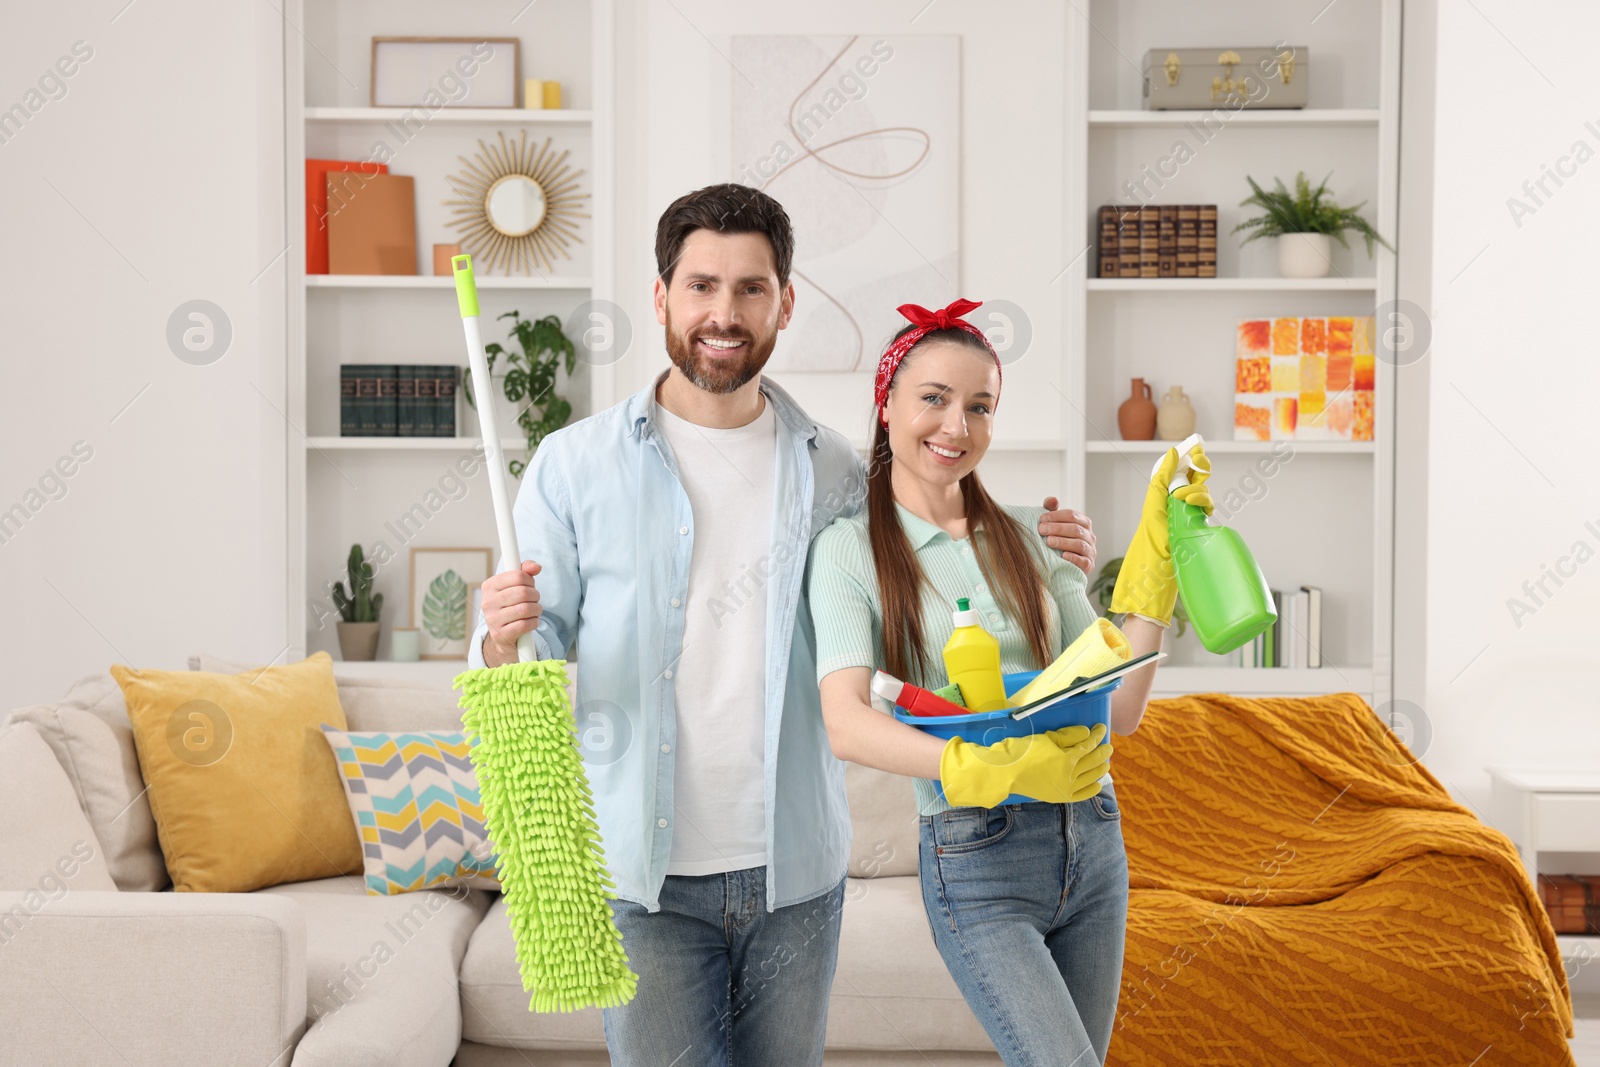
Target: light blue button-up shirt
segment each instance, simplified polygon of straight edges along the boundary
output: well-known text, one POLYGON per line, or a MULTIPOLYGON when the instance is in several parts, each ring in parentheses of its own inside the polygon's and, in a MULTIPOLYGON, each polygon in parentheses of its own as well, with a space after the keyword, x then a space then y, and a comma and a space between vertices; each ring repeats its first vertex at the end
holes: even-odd
MULTIPOLYGON (((535 579, 543 612, 533 636, 538 658, 566 658, 576 643, 575 715, 605 856, 618 896, 657 912, 673 834, 677 704, 671 674, 680 658, 696 517, 680 480, 675 457, 657 421, 657 379, 628 400, 547 436, 536 451, 517 492, 513 511, 520 555, 542 565, 535 579)), ((814 631, 803 579, 811 538, 835 518, 857 514, 863 507, 866 474, 863 462, 844 436, 811 420, 785 391, 764 377, 758 386, 777 414, 770 556, 756 568, 767 583, 764 774, 768 911, 818 896, 836 886, 847 869, 851 835, 842 764, 832 753, 821 712, 816 675, 814 631)), ((469 644, 468 668, 482 667, 487 625, 480 620, 469 644)), ((514 569, 519 562, 501 559, 496 572, 514 569)))

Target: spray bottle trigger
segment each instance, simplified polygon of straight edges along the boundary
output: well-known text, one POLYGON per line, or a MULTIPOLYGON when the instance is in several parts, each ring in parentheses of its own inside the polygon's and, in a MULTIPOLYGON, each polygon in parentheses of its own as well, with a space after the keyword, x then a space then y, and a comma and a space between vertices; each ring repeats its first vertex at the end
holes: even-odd
POLYGON ((1179 457, 1179 463, 1167 488, 1169 494, 1190 483, 1188 473, 1196 469, 1190 454, 1195 447, 1203 447, 1203 436, 1195 432, 1185 439, 1176 446, 1179 457))

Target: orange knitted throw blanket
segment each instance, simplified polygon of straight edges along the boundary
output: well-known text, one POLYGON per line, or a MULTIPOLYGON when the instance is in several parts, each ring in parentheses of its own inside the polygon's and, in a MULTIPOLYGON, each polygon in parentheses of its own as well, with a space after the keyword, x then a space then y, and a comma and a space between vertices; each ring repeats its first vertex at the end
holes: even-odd
POLYGON ((1407 1065, 1570 1064, 1571 1007, 1566 975, 1551 925, 1511 842, 1457 802, 1354 693, 1312 698, 1243 699, 1214 693, 1152 702, 1137 734, 1116 738, 1112 769, 1123 818, 1131 887, 1124 977, 1109 1065, 1407 1065))

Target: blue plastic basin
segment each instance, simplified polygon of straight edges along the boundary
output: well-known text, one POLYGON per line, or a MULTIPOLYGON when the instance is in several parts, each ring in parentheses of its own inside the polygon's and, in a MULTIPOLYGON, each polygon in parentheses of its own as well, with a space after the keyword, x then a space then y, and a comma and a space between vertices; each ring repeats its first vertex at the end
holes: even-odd
MULTIPOLYGON (((1118 678, 1096 689, 1045 705, 1026 718, 1019 720, 1011 719, 1012 708, 965 715, 933 716, 913 716, 898 707, 894 709, 895 718, 945 740, 958 736, 971 744, 991 745, 1012 737, 1026 736, 1073 725, 1092 727, 1097 724, 1104 724, 1110 737, 1111 693, 1120 686, 1122 679, 1118 678)), ((1022 672, 1004 676, 1008 696, 1029 682, 1039 672, 1022 672)), ((1011 794, 1002 801, 1002 805, 1031 802, 1035 799, 1021 794, 1011 794)), ((942 786, 935 778, 936 792, 943 798, 942 786)))

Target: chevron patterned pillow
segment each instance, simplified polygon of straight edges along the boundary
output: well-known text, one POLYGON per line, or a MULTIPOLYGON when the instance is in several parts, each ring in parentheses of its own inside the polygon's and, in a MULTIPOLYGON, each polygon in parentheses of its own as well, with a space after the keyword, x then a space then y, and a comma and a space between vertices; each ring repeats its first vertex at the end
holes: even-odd
POLYGON ((365 880, 369 895, 389 895, 435 887, 461 885, 499 890, 493 851, 486 834, 478 784, 469 754, 471 745, 461 732, 346 732, 323 725, 324 735, 335 755, 363 851, 365 880))

